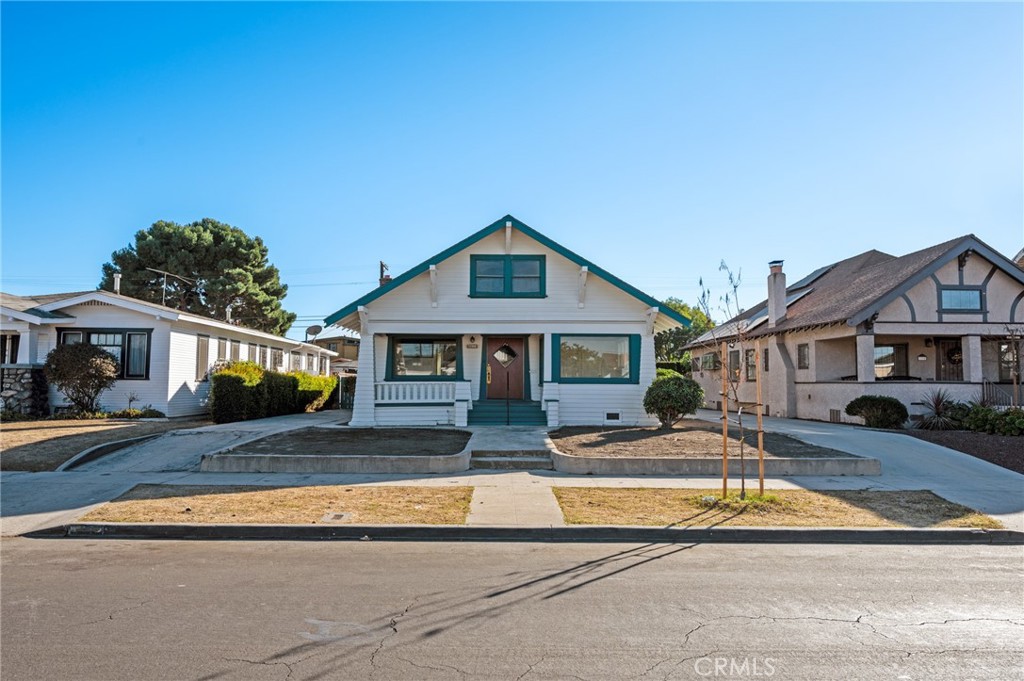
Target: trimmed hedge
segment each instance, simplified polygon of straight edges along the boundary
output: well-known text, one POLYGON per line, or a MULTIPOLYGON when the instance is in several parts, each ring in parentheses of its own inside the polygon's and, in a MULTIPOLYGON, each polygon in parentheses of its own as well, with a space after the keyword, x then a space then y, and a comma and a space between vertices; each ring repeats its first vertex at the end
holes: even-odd
POLYGON ((1024 411, 1020 408, 1012 408, 1000 411, 987 406, 973 405, 963 421, 963 425, 970 430, 992 434, 1014 436, 1024 435, 1024 411))
POLYGON ((682 374, 672 369, 658 367, 656 370, 656 380, 658 379, 675 377, 677 376, 682 377, 682 374))
POLYGON ((864 395, 853 400, 846 406, 845 413, 852 416, 858 416, 863 418, 866 426, 875 428, 888 429, 895 429, 902 428, 904 423, 908 420, 909 416, 907 409, 900 401, 893 397, 874 395, 864 395))
POLYGON ((314 412, 325 408, 338 386, 338 379, 333 376, 326 376, 312 375, 301 372, 293 372, 287 375, 297 378, 297 399, 295 405, 297 411, 314 412))
POLYGON ((223 423, 296 413, 317 411, 324 408, 337 385, 336 377, 315 376, 299 372, 284 374, 266 370, 257 364, 247 361, 232 363, 214 373, 211 379, 210 408, 212 419, 218 423, 223 423))
POLYGON ((656 363, 656 367, 659 371, 663 369, 670 370, 683 375, 689 375, 692 371, 692 365, 690 362, 678 361, 660 361, 656 363))

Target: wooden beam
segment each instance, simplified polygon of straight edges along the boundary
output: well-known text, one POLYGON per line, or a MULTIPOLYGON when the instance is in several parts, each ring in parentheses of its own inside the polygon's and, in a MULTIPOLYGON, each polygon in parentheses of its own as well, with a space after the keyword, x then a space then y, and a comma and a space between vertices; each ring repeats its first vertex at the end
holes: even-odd
POLYGON ((650 307, 646 313, 646 335, 653 335, 655 321, 659 311, 659 307, 650 307))
POLYGON ((512 238, 513 226, 511 221, 506 221, 505 228, 505 251, 506 255, 512 254, 512 238))
POLYGON ((585 303, 587 278, 589 270, 588 266, 583 265, 580 269, 578 277, 578 308, 585 308, 585 303))
POLYGON ((436 308, 438 305, 437 278, 437 272, 436 265, 431 264, 429 267, 430 287, 430 291, 431 307, 436 308))

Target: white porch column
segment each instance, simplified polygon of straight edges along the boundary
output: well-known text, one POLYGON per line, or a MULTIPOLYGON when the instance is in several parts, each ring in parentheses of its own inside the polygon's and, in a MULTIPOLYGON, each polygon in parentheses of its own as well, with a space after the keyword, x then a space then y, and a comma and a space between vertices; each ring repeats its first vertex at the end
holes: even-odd
POLYGON ((470 381, 461 381, 456 383, 455 388, 455 405, 454 425, 457 427, 466 427, 468 423, 469 402, 471 401, 470 381))
POLYGON ((364 321, 361 327, 360 341, 358 353, 358 367, 352 417, 350 421, 350 426, 361 427, 371 427, 375 425, 375 362, 374 358, 375 350, 375 337, 368 323, 364 321))
POLYGON ((35 363, 36 349, 37 340, 31 330, 26 330, 19 333, 19 341, 18 356, 13 359, 13 363, 22 364, 30 364, 35 363))
POLYGON ((961 339, 963 358, 963 381, 970 383, 978 383, 982 382, 983 377, 981 345, 981 336, 966 336, 961 339))
POLYGON ((856 336, 857 368, 857 380, 860 382, 875 382, 874 361, 874 352, 875 344, 873 334, 862 334, 856 336))
POLYGON ((547 424, 548 428, 555 428, 560 425, 559 414, 559 384, 555 383, 545 383, 543 390, 544 400, 543 404, 547 417, 547 424))

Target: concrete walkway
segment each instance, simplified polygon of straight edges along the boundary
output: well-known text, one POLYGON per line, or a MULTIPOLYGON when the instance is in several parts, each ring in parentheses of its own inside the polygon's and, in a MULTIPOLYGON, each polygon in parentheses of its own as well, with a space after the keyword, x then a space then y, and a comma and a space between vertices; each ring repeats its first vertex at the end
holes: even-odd
POLYGON ((349 410, 326 410, 321 412, 297 414, 171 431, 136 445, 128 447, 76 468, 79 472, 158 472, 198 470, 202 455, 234 447, 280 433, 315 426, 334 425, 347 422, 351 414, 349 410))

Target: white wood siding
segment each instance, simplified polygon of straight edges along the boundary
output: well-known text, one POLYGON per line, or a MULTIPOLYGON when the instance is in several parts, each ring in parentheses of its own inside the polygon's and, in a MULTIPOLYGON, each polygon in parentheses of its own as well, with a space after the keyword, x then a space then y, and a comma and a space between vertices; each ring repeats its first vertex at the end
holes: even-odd
MULTIPOLYGON (((148 405, 167 413, 167 377, 169 358, 168 334, 171 323, 156 316, 105 304, 90 303, 67 308, 62 311, 76 318, 47 331, 45 339, 41 333, 39 362, 44 361, 47 353, 56 346, 58 339, 57 329, 131 329, 152 330, 150 353, 149 380, 118 380, 110 390, 101 394, 99 401, 104 410, 111 411, 128 408, 128 394, 133 392, 139 397, 131 404, 135 409, 148 405)), ((51 385, 50 390, 50 405, 55 406, 68 404, 65 396, 51 385)))
MULTIPOLYGON (((168 416, 172 417, 201 414, 206 412, 210 386, 209 381, 196 382, 197 334, 207 335, 202 329, 179 326, 170 331, 170 368, 169 373, 168 416)), ((216 337, 211 341, 210 360, 211 365, 215 361, 216 349, 216 337)))

